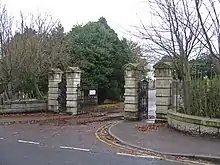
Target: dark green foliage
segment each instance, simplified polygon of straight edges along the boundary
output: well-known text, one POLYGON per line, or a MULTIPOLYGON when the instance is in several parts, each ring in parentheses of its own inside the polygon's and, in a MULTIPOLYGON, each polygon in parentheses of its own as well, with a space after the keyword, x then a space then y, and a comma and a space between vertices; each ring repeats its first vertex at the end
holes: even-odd
POLYGON ((68 38, 71 46, 71 62, 80 67, 83 71, 82 77, 81 79, 83 87, 92 88, 98 88, 99 102, 103 102, 106 99, 119 99, 123 93, 124 79, 124 72, 121 67, 127 63, 132 62, 132 53, 125 40, 120 40, 114 30, 109 27, 105 18, 101 17, 98 22, 90 22, 84 25, 75 25, 72 29, 68 34, 68 38))
POLYGON ((213 78, 213 76, 215 76, 217 72, 216 65, 215 67, 214 60, 215 60, 211 55, 203 54, 198 58, 190 61, 191 67, 191 76, 194 78, 198 78, 206 76, 209 78, 213 78))
POLYGON ((32 97, 41 99, 46 96, 48 88, 48 73, 50 68, 59 68, 64 71, 67 66, 77 66, 83 71, 81 79, 82 88, 87 90, 92 89, 97 89, 100 104, 106 99, 115 100, 120 100, 124 92, 124 70, 122 69, 125 64, 132 62, 137 62, 140 53, 135 55, 129 46, 127 40, 125 39, 120 40, 114 30, 110 28, 105 18, 101 17, 97 22, 89 22, 84 25, 75 25, 69 33, 65 34, 61 24, 48 25, 43 22, 42 27, 36 28, 25 26, 14 35, 8 43, 9 51, 2 60, 2 64, 0 68, 4 68, 0 75, 1 83, 6 86, 5 92, 11 91, 9 98, 18 93, 24 93, 32 97), (5 73, 3 71, 11 71, 5 73))

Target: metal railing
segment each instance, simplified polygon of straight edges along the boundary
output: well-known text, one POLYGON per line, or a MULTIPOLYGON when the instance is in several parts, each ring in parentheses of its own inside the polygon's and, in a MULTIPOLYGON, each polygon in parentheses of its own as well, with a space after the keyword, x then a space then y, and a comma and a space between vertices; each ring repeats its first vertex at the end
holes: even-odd
POLYGON ((173 81, 172 84, 171 107, 174 109, 178 112, 187 114, 191 115, 209 117, 216 118, 220 118, 220 81, 217 77, 216 79, 195 79, 188 81, 173 81))

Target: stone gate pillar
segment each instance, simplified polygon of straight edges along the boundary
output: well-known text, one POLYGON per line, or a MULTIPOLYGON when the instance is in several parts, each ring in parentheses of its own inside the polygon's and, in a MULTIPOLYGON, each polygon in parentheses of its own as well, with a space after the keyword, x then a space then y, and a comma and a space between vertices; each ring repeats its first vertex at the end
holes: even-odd
POLYGON ((77 113, 77 89, 79 85, 80 87, 81 76, 81 72, 80 68, 76 67, 69 67, 66 71, 66 86, 67 90, 66 95, 67 93, 66 102, 67 112, 73 114, 71 115, 76 115, 77 113))
POLYGON ((154 65, 155 70, 156 86, 156 112, 157 118, 166 118, 167 112, 171 104, 171 93, 172 75, 172 68, 170 63, 169 62, 165 62, 161 61, 154 65))
POLYGON ((49 77, 48 78, 49 82, 48 87, 48 111, 58 112, 59 110, 58 97, 59 94, 58 85, 61 81, 62 76, 63 72, 59 69, 56 69, 52 68, 49 73, 49 77))
POLYGON ((124 118, 127 120, 138 120, 138 83, 140 70, 139 72, 138 68, 138 64, 134 64, 130 63, 124 66, 125 74, 125 84, 124 89, 125 87, 124 100, 124 118))

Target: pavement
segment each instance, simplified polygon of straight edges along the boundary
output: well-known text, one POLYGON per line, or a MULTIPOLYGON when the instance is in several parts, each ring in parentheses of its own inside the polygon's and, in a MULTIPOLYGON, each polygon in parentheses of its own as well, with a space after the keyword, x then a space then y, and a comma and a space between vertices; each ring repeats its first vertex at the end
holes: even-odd
POLYGON ((50 125, 28 124, 23 124, 1 125, 0 128, 0 165, 71 165, 126 165, 170 165, 181 165, 181 163, 176 163, 164 160, 149 158, 137 157, 119 153, 119 149, 109 147, 109 146, 97 140, 95 136, 95 131, 107 122, 95 122, 93 123, 84 124, 76 125, 70 125, 58 126, 50 125))
POLYGON ((157 130, 149 131, 145 132, 137 130, 137 126, 139 126, 148 123, 140 122, 134 122, 122 121, 117 124, 112 126, 109 130, 112 136, 124 143, 129 145, 148 150, 160 153, 167 154, 180 155, 184 155, 212 157, 218 158, 220 161, 220 138, 210 137, 202 137, 189 135, 175 130, 167 127, 162 127, 157 130))

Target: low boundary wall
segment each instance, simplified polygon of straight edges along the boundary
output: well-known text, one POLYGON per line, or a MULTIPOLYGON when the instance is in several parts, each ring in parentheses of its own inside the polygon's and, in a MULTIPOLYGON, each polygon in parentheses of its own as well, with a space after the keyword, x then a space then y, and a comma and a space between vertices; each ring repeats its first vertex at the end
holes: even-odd
POLYGON ((48 109, 47 108, 47 101, 45 100, 22 100, 18 101, 5 101, 2 106, 0 103, 0 114, 7 113, 16 113, 33 112, 38 112, 44 110, 48 109))
POLYGON ((172 111, 173 110, 168 110, 168 114, 167 119, 168 117, 168 122, 169 126, 181 131, 186 132, 193 134, 198 134, 205 135, 203 134, 210 135, 220 135, 220 119, 208 118, 204 117, 194 116, 184 114, 172 111))

